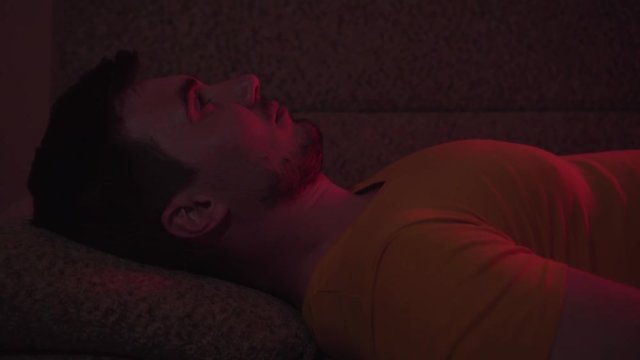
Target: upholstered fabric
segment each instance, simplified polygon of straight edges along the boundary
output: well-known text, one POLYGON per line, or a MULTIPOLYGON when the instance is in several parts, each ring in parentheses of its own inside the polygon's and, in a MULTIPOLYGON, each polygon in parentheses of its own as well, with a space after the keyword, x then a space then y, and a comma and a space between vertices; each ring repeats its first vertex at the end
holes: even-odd
POLYGON ((412 0, 322 1, 270 0, 266 1, 208 0, 116 0, 104 1, 67 0, 53 2, 53 96, 58 95, 87 65, 120 48, 134 48, 140 51, 145 76, 186 72, 198 74, 204 81, 220 81, 235 73, 255 72, 263 81, 264 93, 286 104, 290 110, 317 112, 400 112, 600 110, 640 110, 640 21, 640 3, 635 0, 567 0, 552 2, 521 0, 499 1, 451 0, 412 0))
POLYGON ((170 271, 134 263, 94 250, 23 222, 0 227, 0 339, 0 353, 11 358, 51 358, 88 354, 98 357, 89 358, 199 359, 313 359, 316 348, 299 312, 283 302, 269 295, 231 283, 177 271, 170 271))

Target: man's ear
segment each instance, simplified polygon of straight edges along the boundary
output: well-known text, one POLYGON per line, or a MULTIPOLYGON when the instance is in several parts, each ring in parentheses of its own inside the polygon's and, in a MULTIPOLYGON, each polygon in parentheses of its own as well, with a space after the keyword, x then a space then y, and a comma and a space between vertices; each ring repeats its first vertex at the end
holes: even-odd
POLYGON ((175 236, 183 238, 196 238, 204 235, 214 228, 222 221, 229 210, 227 205, 218 201, 208 194, 199 194, 197 195, 185 192, 181 192, 174 197, 165 208, 162 214, 162 222, 165 230, 175 236))

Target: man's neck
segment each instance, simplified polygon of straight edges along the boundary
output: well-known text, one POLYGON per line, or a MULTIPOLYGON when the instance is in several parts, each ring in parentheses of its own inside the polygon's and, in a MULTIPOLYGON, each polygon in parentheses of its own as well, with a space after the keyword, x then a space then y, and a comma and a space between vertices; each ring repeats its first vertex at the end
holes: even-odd
POLYGON ((235 223, 215 249, 221 258, 216 259, 219 264, 225 264, 229 273, 234 275, 232 280, 277 296, 298 308, 302 307, 309 281, 317 264, 331 246, 348 228, 367 206, 374 196, 375 192, 356 195, 333 184, 323 175, 318 182, 293 203, 268 211, 262 216, 253 212, 246 212, 247 218, 234 219, 235 223))

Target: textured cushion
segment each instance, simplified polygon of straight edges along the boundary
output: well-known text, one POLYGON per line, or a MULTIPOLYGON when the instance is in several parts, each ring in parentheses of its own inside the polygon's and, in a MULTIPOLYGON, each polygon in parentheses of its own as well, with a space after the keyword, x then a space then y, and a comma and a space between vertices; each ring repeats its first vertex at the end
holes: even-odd
POLYGON ((220 280, 138 264, 85 247, 48 231, 33 227, 24 221, 0 227, 0 331, 0 353, 8 359, 48 359, 69 358, 94 359, 83 354, 92 354, 96 359, 137 358, 168 359, 255 359, 262 358, 285 359, 311 359, 319 355, 299 312, 280 300, 258 291, 220 280))

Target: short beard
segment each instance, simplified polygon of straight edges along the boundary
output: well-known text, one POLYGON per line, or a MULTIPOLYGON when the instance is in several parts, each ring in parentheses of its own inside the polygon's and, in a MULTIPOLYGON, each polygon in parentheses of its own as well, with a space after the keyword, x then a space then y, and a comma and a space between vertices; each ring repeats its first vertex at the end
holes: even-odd
POLYGON ((308 136, 308 140, 303 143, 299 151, 294 154, 293 160, 289 158, 284 158, 279 169, 271 170, 269 176, 270 180, 266 195, 259 200, 268 210, 295 201, 309 187, 316 182, 323 169, 323 138, 321 133, 317 126, 306 119, 302 119, 297 122, 301 126, 305 126, 309 127, 308 136))

